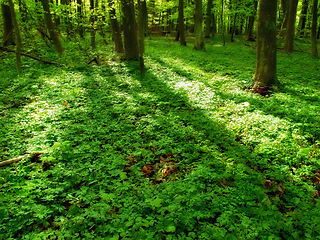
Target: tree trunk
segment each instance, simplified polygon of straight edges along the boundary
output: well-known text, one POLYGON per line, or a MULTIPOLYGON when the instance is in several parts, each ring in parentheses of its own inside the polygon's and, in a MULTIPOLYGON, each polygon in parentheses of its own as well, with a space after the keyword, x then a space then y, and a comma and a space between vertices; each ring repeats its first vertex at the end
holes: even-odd
POLYGON ((254 10, 251 16, 249 16, 249 20, 247 28, 247 41, 254 41, 253 32, 253 31, 255 20, 257 9, 258 4, 258 0, 255 0, 254 3, 254 7, 253 11, 254 10))
POLYGON ((22 47, 20 31, 16 16, 14 5, 13 1, 12 0, 8 0, 9 2, 10 9, 11 13, 12 20, 14 27, 15 31, 16 43, 16 63, 18 71, 21 71, 21 45, 22 47))
POLYGON ((212 1, 214 0, 208 0, 207 3, 206 21, 205 35, 204 33, 205 38, 209 38, 212 32, 212 19, 213 21, 212 14, 212 8, 213 6, 212 1))
POLYGON ((214 12, 212 12, 212 33, 211 33, 213 37, 217 32, 217 28, 216 17, 214 12))
POLYGON ((52 20, 52 16, 51 16, 49 4, 48 0, 41 0, 44 12, 45 21, 46 21, 47 28, 50 34, 50 37, 52 40, 58 53, 61 54, 63 53, 63 48, 62 46, 59 38, 52 20))
POLYGON ((109 3, 109 13, 111 28, 113 39, 115 43, 115 49, 116 51, 121 53, 124 52, 122 38, 121 33, 116 15, 116 13, 114 5, 114 0, 110 0, 109 3))
POLYGON ((186 38, 185 31, 184 14, 184 0, 179 0, 179 17, 178 22, 179 20, 178 30, 180 41, 180 45, 185 46, 186 46, 186 38))
POLYGON ((281 12, 279 12, 283 14, 280 14, 281 18, 280 19, 282 23, 281 25, 280 34, 281 35, 285 34, 285 30, 283 29, 286 29, 287 25, 288 13, 289 6, 288 1, 291 1, 289 0, 281 0, 281 12))
POLYGON ((224 0, 221 0, 221 12, 220 16, 221 20, 220 18, 221 22, 221 29, 223 44, 224 47, 225 45, 225 30, 224 15, 224 0))
POLYGON ((96 48, 95 33, 96 35, 95 28, 95 5, 94 0, 90 0, 90 10, 91 14, 90 15, 91 29, 90 33, 91 41, 91 46, 94 50, 96 48))
POLYGON ((142 12, 143 20, 145 36, 149 35, 148 34, 148 13, 146 0, 142 0, 141 2, 142 6, 141 4, 142 12))
POLYGON ((82 12, 83 4, 82 0, 77 0, 77 8, 78 24, 77 22, 78 26, 78 32, 80 37, 83 38, 84 38, 84 32, 83 23, 83 19, 82 12))
POLYGON ((277 4, 277 0, 260 0, 259 12, 257 26, 257 57, 256 72, 254 77, 255 83, 253 89, 255 92, 259 92, 261 89, 277 84, 276 73, 276 26, 277 4))
POLYGON ((145 50, 144 38, 145 34, 145 25, 143 13, 143 9, 142 0, 138 0, 138 41, 139 53, 140 57, 142 57, 145 50))
POLYGON ((304 0, 302 4, 302 7, 300 15, 299 24, 299 36, 301 37, 305 36, 305 32, 306 22, 308 10, 308 4, 309 0, 304 0))
POLYGON ((312 55, 314 58, 318 58, 317 42, 316 35, 317 28, 318 8, 318 0, 313 0, 312 13, 312 22, 311 39, 311 43, 312 55))
POLYGON ((285 39, 284 51, 287 52, 293 52, 293 45, 294 41, 295 29, 296 16, 298 0, 290 0, 289 5, 289 9, 287 17, 288 17, 287 23, 287 27, 285 39))
POLYGON ((10 9, 9 5, 7 5, 4 3, 1 4, 4 24, 4 44, 2 45, 6 46, 14 44, 14 26, 12 22, 12 18, 10 9))
POLYGON ((139 60, 139 53, 137 37, 135 14, 134 4, 133 0, 121 0, 121 3, 123 15, 123 24, 124 38, 125 56, 127 60, 139 60))
POLYGON ((203 21, 202 4, 202 0, 195 0, 195 38, 194 49, 199 50, 200 50, 204 49, 204 45, 203 28, 203 21))

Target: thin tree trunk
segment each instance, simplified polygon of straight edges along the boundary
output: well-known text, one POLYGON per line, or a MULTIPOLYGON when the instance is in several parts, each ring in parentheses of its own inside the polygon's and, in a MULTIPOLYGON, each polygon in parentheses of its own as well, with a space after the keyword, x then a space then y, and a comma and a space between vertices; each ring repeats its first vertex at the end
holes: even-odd
POLYGON ((311 43, 312 55, 314 58, 318 58, 317 42, 316 35, 317 28, 318 10, 318 0, 313 0, 312 13, 312 22, 311 39, 311 43))
POLYGON ((257 59, 256 72, 254 77, 255 83, 253 89, 255 92, 259 92, 261 89, 277 84, 276 75, 276 26, 277 4, 277 0, 260 0, 259 14, 258 18, 257 27, 257 59))
POLYGON ((95 29, 95 5, 94 0, 90 0, 90 10, 91 14, 90 17, 91 29, 90 33, 91 39, 91 46, 94 50, 96 48, 96 44, 95 37, 96 34, 95 29))
POLYGON ((14 5, 13 1, 12 0, 8 0, 9 2, 10 9, 12 18, 13 25, 14 25, 16 41, 16 63, 18 71, 21 71, 21 47, 22 47, 20 31, 16 16, 14 5))
POLYGON ((221 29, 223 44, 224 47, 226 42, 225 39, 225 30, 224 15, 223 17, 224 13, 224 0, 221 0, 221 16, 220 14, 221 22, 221 29))
POLYGON ((216 17, 214 12, 212 12, 212 34, 211 32, 212 36, 216 36, 215 35, 217 32, 217 26, 216 17))
POLYGON ((80 37, 83 38, 84 38, 84 32, 83 23, 83 19, 82 12, 83 4, 82 0, 77 0, 77 8, 78 24, 77 22, 78 26, 78 32, 80 37))
POLYGON ((289 5, 289 9, 287 17, 288 17, 287 28, 285 40, 284 51, 289 52, 293 52, 293 47, 295 31, 295 27, 297 8, 298 0, 290 0, 289 5))
POLYGON ((9 5, 2 3, 1 5, 3 18, 4 24, 3 22, 4 30, 4 46, 12 45, 14 42, 14 26, 12 22, 12 17, 9 5))
POLYGON ((180 39, 180 45, 185 46, 186 46, 186 38, 185 31, 184 14, 184 0, 179 0, 179 24, 178 31, 180 39))
POLYGON ((203 28, 203 21, 202 4, 202 0, 195 0, 195 38, 194 49, 199 50, 200 50, 204 49, 204 45, 203 28))
POLYGON ((62 46, 59 38, 52 20, 52 16, 51 16, 49 4, 48 0, 41 0, 44 12, 45 21, 46 21, 47 28, 50 34, 50 37, 52 40, 58 53, 61 54, 63 53, 63 48, 62 46))
POLYGON ((302 4, 302 7, 300 15, 299 24, 299 36, 301 37, 305 36, 305 32, 306 22, 308 10, 308 4, 309 0, 304 0, 302 4))
POLYGON ((258 0, 255 0, 254 3, 254 11, 250 17, 249 15, 249 20, 247 30, 247 41, 254 41, 253 32, 253 31, 256 15, 258 3, 258 0))
POLYGON ((143 12, 143 8, 142 1, 140 0, 138 0, 138 39, 139 53, 140 57, 142 57, 145 50, 144 40, 145 32, 145 26, 143 12))
POLYGON ((207 38, 209 38, 212 32, 212 19, 213 21, 212 14, 212 8, 213 6, 212 1, 214 0, 208 0, 207 3, 206 21, 206 25, 204 37, 207 38))
POLYGON ((116 11, 114 5, 114 0, 110 0, 109 3, 109 14, 111 26, 111 28, 113 39, 115 43, 115 49, 116 51, 121 53, 124 52, 122 39, 121 32, 119 26, 118 19, 117 21, 116 11))

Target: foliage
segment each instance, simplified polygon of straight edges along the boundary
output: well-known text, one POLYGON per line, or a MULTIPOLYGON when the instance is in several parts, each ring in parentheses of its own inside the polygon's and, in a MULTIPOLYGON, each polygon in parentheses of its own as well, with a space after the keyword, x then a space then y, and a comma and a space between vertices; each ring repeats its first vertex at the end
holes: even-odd
MULTIPOLYGON (((168 39, 152 38, 147 41, 145 63, 147 70, 144 76, 140 76, 138 62, 123 62, 111 51, 112 46, 106 46, 94 52, 86 51, 89 43, 69 41, 65 55, 60 61, 68 64, 64 67, 43 65, 30 59, 24 59, 24 71, 20 74, 16 73, 12 54, 1 53, 3 65, 0 71, 0 124, 0 159, 5 160, 30 152, 45 152, 38 158, 27 159, 0 170, 0 239, 239 239, 317 239, 320 233, 319 220, 319 183, 319 114, 320 109, 317 62, 304 53, 297 53, 290 58, 285 54, 279 53, 279 79, 283 86, 267 98, 252 93, 248 90, 254 73, 255 51, 238 39, 233 44, 222 47, 220 39, 206 41, 206 52, 193 51, 192 44, 182 48, 168 39), (85 65, 94 55, 98 55, 103 65, 85 65)), ((51 59, 57 58, 51 51, 45 56, 51 59)))

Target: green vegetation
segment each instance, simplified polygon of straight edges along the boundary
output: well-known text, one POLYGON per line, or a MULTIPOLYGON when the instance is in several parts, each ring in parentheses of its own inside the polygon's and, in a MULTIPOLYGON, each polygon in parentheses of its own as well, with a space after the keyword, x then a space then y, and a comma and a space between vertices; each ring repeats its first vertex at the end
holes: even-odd
MULTIPOLYGON (((250 92, 253 81, 256 59, 255 48, 237 38, 223 48, 221 39, 206 40, 206 52, 193 50, 193 40, 188 40, 188 46, 183 47, 169 39, 152 37, 146 41, 145 74, 140 76, 138 62, 123 62, 110 45, 98 47, 95 53, 80 49, 80 45, 70 39, 61 58, 39 46, 42 56, 55 62, 68 63, 63 66, 45 65, 31 59, 23 58, 22 74, 15 71, 14 55, 1 52, 0 87, 0 161, 30 153, 43 152, 0 169, 0 239, 320 239, 320 161, 320 117, 319 62, 303 51, 291 55, 278 52, 278 78, 281 84, 278 90, 265 97, 250 92), (87 62, 98 56, 102 66, 87 62)), ((297 44, 304 50, 309 49, 309 43, 297 40, 297 44)))

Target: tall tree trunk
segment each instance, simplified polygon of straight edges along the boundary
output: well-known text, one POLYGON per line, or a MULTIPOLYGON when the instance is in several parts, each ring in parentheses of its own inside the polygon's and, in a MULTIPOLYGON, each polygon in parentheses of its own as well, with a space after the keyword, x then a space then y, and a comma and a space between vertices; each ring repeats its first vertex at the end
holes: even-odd
POLYGON ((212 36, 216 36, 215 35, 217 32, 217 26, 216 17, 214 12, 212 12, 212 34, 211 32, 212 36))
POLYGON ((78 24, 78 32, 80 37, 83 38, 84 38, 84 34, 83 21, 82 8, 83 10, 83 4, 82 0, 77 0, 77 8, 78 24))
POLYGON ((60 40, 56 31, 55 26, 53 23, 52 18, 50 11, 49 2, 48 0, 41 0, 44 12, 45 22, 46 22, 47 28, 50 34, 50 37, 52 40, 58 53, 61 54, 63 53, 63 48, 61 44, 60 40))
POLYGON ((91 14, 90 15, 91 29, 90 33, 91 39, 91 46, 94 50, 96 48, 96 44, 95 37, 96 33, 95 28, 95 4, 94 0, 90 0, 90 10, 91 14))
POLYGON ((253 88, 255 92, 258 92, 265 87, 270 86, 277 84, 276 75, 276 26, 277 4, 277 0, 260 0, 259 12, 257 26, 257 57, 256 72, 254 77, 255 83, 253 88))
POLYGON ((282 23, 281 25, 280 34, 282 36, 284 36, 286 32, 288 18, 289 6, 289 5, 288 1, 291 1, 289 0, 281 0, 281 9, 280 13, 283 13, 279 15, 282 17, 280 19, 282 23))
POLYGON ((203 21, 202 4, 202 0, 195 0, 195 38, 194 49, 199 50, 204 49, 204 45, 203 28, 203 21))
POLYGON ((124 38, 125 56, 127 60, 139 60, 139 53, 137 37, 135 14, 134 4, 133 0, 121 0, 122 11, 123 15, 123 24, 124 38))
POLYGON ((297 8, 298 0, 290 0, 289 5, 289 9, 287 17, 288 17, 287 28, 285 40, 284 51, 289 52, 293 52, 293 47, 295 31, 295 27, 297 8))
POLYGON ((145 25, 143 13, 143 9, 142 0, 138 0, 138 41, 139 53, 140 57, 142 57, 145 50, 144 38, 145 36, 145 25))
POLYGON ((318 0, 313 0, 312 13, 312 22, 311 39, 311 43, 312 55, 314 58, 318 58, 317 41, 316 36, 317 27, 318 11, 318 0))
POLYGON ((4 24, 4 46, 12 45, 14 42, 14 26, 12 22, 12 17, 9 5, 7 5, 4 3, 1 4, 3 18, 4 24))
POLYGON ((305 36, 305 32, 303 31, 305 31, 307 15, 308 11, 308 4, 309 0, 304 0, 302 4, 302 7, 300 15, 299 24, 299 36, 301 37, 305 36))
POLYGON ((184 14, 184 0, 179 0, 179 17, 178 21, 179 21, 178 29, 180 40, 180 45, 186 46, 186 38, 185 31, 184 14))
POLYGON ((118 52, 124 52, 122 39, 121 32, 119 26, 118 20, 117 19, 116 12, 114 4, 114 0, 110 0, 109 3, 109 14, 111 26, 112 36, 115 43, 115 50, 118 52))
POLYGON ((220 16, 221 28, 222 38, 223 42, 223 46, 225 46, 225 30, 224 15, 224 0, 221 0, 221 12, 220 16))
POLYGON ((142 0, 141 3, 142 13, 144 28, 145 33, 144 33, 146 37, 148 34, 148 13, 146 0, 142 0))
POLYGON ((253 11, 254 10, 251 16, 250 15, 248 20, 249 20, 247 28, 247 41, 254 41, 253 32, 253 31, 255 20, 257 9, 258 4, 258 0, 255 0, 254 3, 254 7, 253 11))
POLYGON ((20 31, 16 16, 14 5, 13 1, 12 0, 8 0, 9 2, 10 9, 11 13, 12 20, 14 27, 15 31, 16 43, 16 62, 18 71, 21 71, 21 47, 22 47, 20 31))
POLYGON ((206 21, 205 19, 206 23, 206 25, 204 37, 207 38, 209 38, 212 32, 212 19, 213 21, 212 12, 212 8, 213 6, 212 1, 214 0, 208 0, 207 3, 207 4, 206 21))

